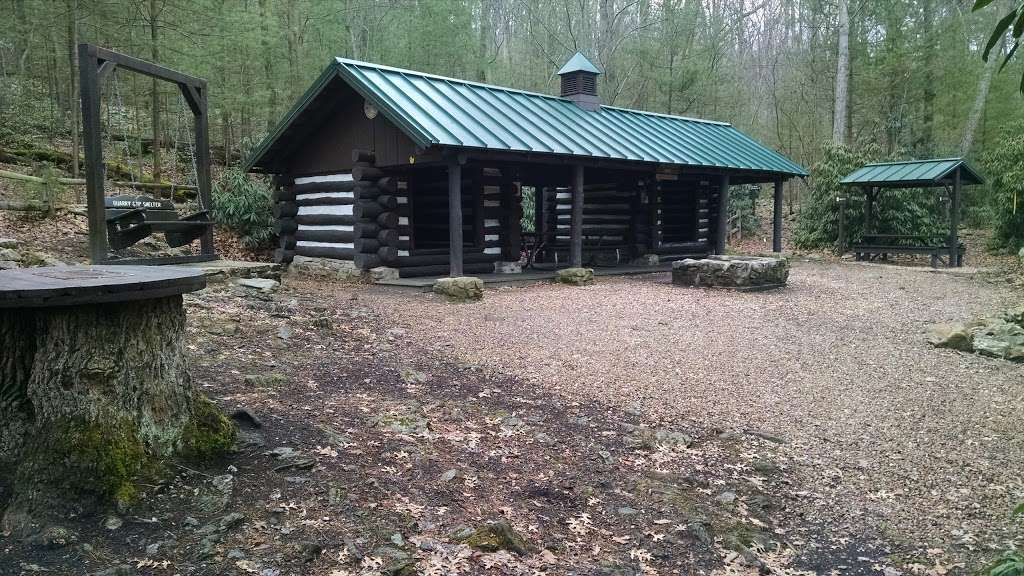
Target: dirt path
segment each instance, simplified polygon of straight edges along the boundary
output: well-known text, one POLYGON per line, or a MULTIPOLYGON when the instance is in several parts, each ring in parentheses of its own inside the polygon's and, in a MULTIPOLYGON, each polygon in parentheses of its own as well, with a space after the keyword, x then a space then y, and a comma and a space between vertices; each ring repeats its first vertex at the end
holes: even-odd
POLYGON ((1020 300, 1020 295, 981 280, 928 272, 871 266, 803 263, 796 265, 786 291, 752 294, 677 289, 667 283, 667 275, 610 280, 583 289, 551 285, 490 291, 482 304, 450 306, 429 294, 397 299, 378 292, 367 292, 376 310, 443 353, 527 380, 539 388, 579 401, 597 401, 697 426, 758 431, 785 439, 788 452, 802 463, 803 512, 836 527, 878 527, 890 540, 908 548, 940 550, 956 558, 1013 537, 1007 511, 1024 499, 1024 484, 1018 472, 1024 468, 1024 437, 1020 432, 1020 415, 1024 409, 1024 366, 932 348, 923 341, 926 328, 933 322, 960 320, 993 313, 1020 300))

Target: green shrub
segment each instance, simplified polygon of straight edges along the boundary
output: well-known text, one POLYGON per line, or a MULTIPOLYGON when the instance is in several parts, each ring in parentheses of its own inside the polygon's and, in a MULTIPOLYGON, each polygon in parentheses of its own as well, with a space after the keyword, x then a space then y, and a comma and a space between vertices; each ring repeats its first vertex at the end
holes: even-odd
POLYGON ((534 187, 525 186, 521 188, 521 204, 522 208, 521 227, 522 231, 529 233, 535 232, 536 198, 537 189, 534 187))
POLYGON ((226 171, 214 186, 212 192, 213 206, 211 212, 214 221, 238 234, 244 247, 253 250, 268 247, 274 238, 271 192, 269 186, 262 181, 254 179, 235 168, 226 171))
POLYGON ((1018 123, 1004 130, 997 144, 982 159, 989 181, 987 192, 989 211, 994 220, 993 248, 1015 250, 1024 244, 1024 124, 1018 123))
MULTIPOLYGON (((1005 553, 994 562, 986 566, 978 572, 978 576, 1024 576, 1024 554, 1019 550, 1012 550, 1005 553)), ((1011 516, 1018 517, 1024 516, 1024 503, 1020 503, 1011 516)))
POLYGON ((740 225, 745 234, 755 230, 760 226, 760 219, 757 217, 755 209, 756 203, 762 189, 758 186, 750 185, 732 186, 729 192, 729 206, 730 218, 739 215, 740 225))

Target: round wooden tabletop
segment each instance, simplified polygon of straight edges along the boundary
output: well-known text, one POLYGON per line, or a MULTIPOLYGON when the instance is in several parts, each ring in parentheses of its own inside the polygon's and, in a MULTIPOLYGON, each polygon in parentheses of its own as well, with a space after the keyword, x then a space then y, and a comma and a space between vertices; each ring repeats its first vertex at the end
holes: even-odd
POLYGON ((78 266, 25 268, 0 271, 0 308, 47 307, 119 302, 149 299, 177 295, 202 289, 206 286, 206 279, 202 271, 168 266, 135 266, 101 265, 97 266, 78 266))

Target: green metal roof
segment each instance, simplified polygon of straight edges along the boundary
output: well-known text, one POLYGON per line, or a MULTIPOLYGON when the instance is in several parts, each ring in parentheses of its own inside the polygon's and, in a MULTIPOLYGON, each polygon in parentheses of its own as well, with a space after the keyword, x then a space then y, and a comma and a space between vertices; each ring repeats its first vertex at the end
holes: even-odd
POLYGON ((596 111, 585 110, 564 98, 421 73, 352 60, 337 58, 253 155, 246 168, 266 167, 278 147, 274 145, 336 74, 346 82, 422 148, 434 146, 572 156, 740 170, 806 177, 807 172, 800 166, 725 123, 604 106, 596 111))
POLYGON ((961 171, 961 182, 965 184, 982 184, 985 180, 962 158, 924 160, 867 164, 842 179, 839 184, 846 186, 914 187, 931 187, 945 185, 951 183, 954 171, 959 167, 961 171))
POLYGON ((556 74, 561 75, 568 73, 582 71, 597 74, 601 73, 592 62, 591 62, 581 53, 577 51, 556 74))

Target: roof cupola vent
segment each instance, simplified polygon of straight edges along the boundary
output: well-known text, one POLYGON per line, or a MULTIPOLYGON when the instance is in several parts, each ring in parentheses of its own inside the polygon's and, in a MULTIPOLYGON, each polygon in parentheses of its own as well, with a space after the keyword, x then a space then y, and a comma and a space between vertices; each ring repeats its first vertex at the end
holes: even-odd
POLYGON ((585 57, 578 52, 557 72, 561 79, 561 97, 569 99, 582 108, 592 111, 598 110, 600 106, 600 99, 597 93, 597 77, 601 72, 585 57))

